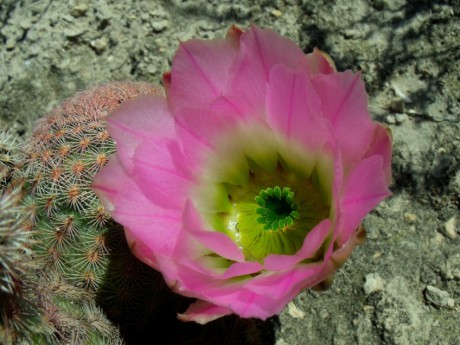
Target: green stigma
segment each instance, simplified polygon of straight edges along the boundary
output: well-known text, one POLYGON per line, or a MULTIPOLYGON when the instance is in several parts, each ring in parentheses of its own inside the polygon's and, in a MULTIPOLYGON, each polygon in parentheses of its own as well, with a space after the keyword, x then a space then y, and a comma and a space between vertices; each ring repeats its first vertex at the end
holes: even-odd
POLYGON ((277 231, 293 224, 295 219, 299 217, 299 214, 297 210, 298 204, 294 202, 294 193, 287 186, 282 189, 278 186, 271 188, 267 188, 263 190, 255 197, 255 201, 259 207, 256 208, 256 214, 258 214, 257 222, 262 225, 264 230, 270 230, 277 231))

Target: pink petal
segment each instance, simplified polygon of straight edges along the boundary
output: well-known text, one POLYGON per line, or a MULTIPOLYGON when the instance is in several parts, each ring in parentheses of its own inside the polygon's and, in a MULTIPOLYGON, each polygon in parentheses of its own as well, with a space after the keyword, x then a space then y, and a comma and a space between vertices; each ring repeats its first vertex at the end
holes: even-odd
POLYGON ((254 274, 262 270, 264 266, 257 262, 237 262, 233 264, 225 271, 226 272, 222 275, 217 277, 219 279, 229 279, 235 277, 254 274))
POLYGON ((109 212, 113 212, 115 209, 115 203, 119 197, 118 181, 125 179, 129 176, 128 175, 124 168, 123 169, 116 154, 109 161, 109 163, 98 172, 95 176, 91 185, 91 189, 95 192, 105 209, 109 212))
POLYGON ((193 321, 201 324, 205 324, 226 315, 232 314, 232 310, 206 302, 207 301, 198 300, 190 305, 187 310, 183 313, 178 315, 178 319, 185 322, 193 321))
POLYGON ((290 269, 300 261, 311 258, 316 254, 321 247, 328 236, 331 235, 331 227, 332 225, 329 219, 325 219, 312 229, 305 238, 303 245, 295 255, 281 255, 273 254, 265 258, 264 263, 264 268, 273 271, 282 271, 290 269))
POLYGON ((359 74, 354 74, 350 71, 327 75, 319 74, 314 76, 312 80, 314 87, 322 102, 322 110, 323 116, 331 122, 334 135, 341 152, 344 165, 346 170, 361 159, 370 146, 373 136, 373 124, 370 118, 368 110, 368 97, 365 90, 364 84, 361 79, 359 74))
POLYGON ((184 231, 189 231, 196 240, 211 251, 217 253, 217 254, 230 260, 242 262, 245 260, 241 249, 232 241, 228 235, 213 230, 211 231, 204 228, 198 212, 191 202, 187 202, 185 206, 183 222, 184 222, 185 227, 184 231))
MULTIPOLYGON (((133 205, 131 209, 123 208, 124 205, 120 205, 113 214, 113 218, 118 222, 124 225, 135 238, 149 248, 153 254, 170 256, 176 244, 180 229, 181 223, 177 213, 173 210, 169 211, 159 210, 153 207, 144 207, 141 209, 139 204, 133 205), (139 206, 137 210, 133 207, 139 206)), ((135 248, 131 249, 136 252, 135 248)))
POLYGON ((320 263, 296 265, 287 271, 273 272, 268 272, 252 279, 246 286, 251 291, 262 297, 263 296, 269 297, 277 302, 278 306, 273 306, 272 308, 279 311, 299 293, 303 288, 312 286, 325 279, 323 278, 329 274, 323 269, 326 267, 324 263, 320 262, 320 263))
POLYGON ((383 160, 382 156, 378 155, 374 155, 365 159, 360 162, 347 178, 344 185, 341 215, 341 230, 338 239, 340 246, 347 242, 351 235, 357 228, 365 216, 382 200, 391 194, 388 188, 385 171, 382 166, 383 160))
POLYGON ((315 47, 312 53, 306 54, 306 58, 308 63, 308 73, 311 75, 320 73, 323 74, 329 74, 336 73, 336 68, 334 63, 328 54, 316 48, 315 47))
MULTIPOLYGON (((136 149, 142 140, 150 141, 150 145, 154 145, 159 138, 169 138, 174 137, 175 133, 174 121, 170 115, 164 97, 153 95, 143 95, 133 100, 125 102, 107 117, 108 125, 108 129, 111 136, 117 143, 117 153, 121 159, 121 163, 131 169, 132 163, 130 160, 133 156, 136 149)), ((163 150, 158 148, 155 152, 155 160, 162 161, 163 150)))
POLYGON ((368 151, 367 151, 365 156, 368 157, 376 154, 382 156, 383 160, 382 165, 385 173, 387 184, 391 184, 391 169, 392 149, 391 134, 390 129, 381 124, 377 123, 374 126, 374 133, 373 140, 368 151))
POLYGON ((231 83, 231 87, 229 90, 229 98, 239 103, 239 109, 244 109, 246 113, 252 116, 263 116, 265 105, 265 98, 266 86, 270 77, 270 71, 275 65, 280 64, 292 69, 308 71, 307 61, 301 49, 292 41, 283 37, 271 30, 267 29, 261 29, 256 26, 253 26, 243 33, 240 39, 240 51, 232 71, 234 78, 231 83))
POLYGON ((210 276, 214 280, 226 280, 231 278, 254 274, 262 270, 264 266, 257 262, 235 262, 231 264, 228 268, 217 268, 212 267, 212 261, 215 257, 211 255, 202 257, 192 261, 182 263, 186 266, 189 267, 193 270, 210 276))
POLYGON ((164 147, 149 145, 149 142, 142 141, 137 149, 132 159, 133 165, 131 177, 143 192, 146 197, 157 205, 167 208, 171 208, 182 209, 188 197, 190 187, 193 183, 193 179, 182 163, 183 157, 178 150, 172 150, 168 149, 174 144, 169 145, 165 144, 164 147), (162 160, 157 160, 157 150, 163 149, 162 156, 162 160))
MULTIPOLYGON (((241 289, 236 291, 234 295, 230 295, 226 302, 229 303, 229 307, 238 315, 245 318, 259 318, 264 320, 280 312, 284 308, 285 304, 268 296, 261 296, 247 289, 241 289)), ((225 296, 220 298, 225 300, 227 296, 225 296)))
MULTIPOLYGON (((111 211, 114 219, 128 229, 137 242, 142 243, 152 252, 169 256, 176 244, 181 227, 181 211, 159 207, 150 201, 139 187, 123 168, 119 163, 119 158, 115 156, 108 165, 101 170, 96 176, 93 183, 92 188, 98 196, 105 207, 111 211), (111 200, 109 204, 107 200, 111 200)), ((138 256, 142 261, 142 255, 138 256)))
POLYGON ((330 140, 330 132, 321 116, 321 101, 313 88, 306 71, 297 71, 291 70, 282 65, 277 65, 271 69, 267 93, 267 119, 272 128, 282 132, 288 139, 300 141, 313 151, 321 147, 325 140, 330 140))
MULTIPOLYGON (((190 129, 187 124, 184 123, 182 119, 176 118, 176 128, 179 139, 180 149, 184 156, 184 165, 189 166, 191 171, 195 171, 202 166, 203 161, 209 152, 213 152, 214 148, 206 133, 203 137, 201 130, 207 127, 190 129)), ((214 132, 208 132, 212 138, 214 133, 214 132)))
POLYGON ((227 88, 227 84, 230 77, 229 71, 236 54, 236 47, 232 44, 231 40, 214 40, 210 41, 200 40, 191 40, 181 44, 173 59, 171 75, 171 83, 168 92, 169 103, 173 113, 178 114, 180 113, 186 116, 189 109, 203 109, 210 108, 210 104, 214 104, 213 110, 220 110, 220 112, 227 112, 240 113, 238 106, 226 99, 225 95, 227 88))
MULTIPOLYGON (((176 291, 182 294, 205 300, 213 304, 228 308, 242 317, 255 317, 265 319, 281 311, 285 304, 294 297, 296 293, 290 290, 288 296, 283 296, 281 301, 271 297, 269 293, 262 292, 266 286, 254 286, 254 290, 260 291, 264 294, 255 293, 246 287, 253 283, 253 278, 242 279, 232 281, 215 279, 207 274, 196 271, 180 263, 178 273, 181 283, 177 285, 176 291)), ((267 285, 275 284, 279 290, 280 287, 280 279, 275 279, 267 285)))
POLYGON ((189 165, 194 167, 199 166, 203 159, 207 154, 207 152, 215 150, 216 140, 222 137, 222 134, 235 127, 240 120, 235 116, 223 114, 218 114, 207 109, 199 109, 201 110, 189 109, 186 115, 176 114, 176 124, 177 132, 180 137, 182 149, 189 165))
POLYGON ((203 286, 200 291, 206 300, 211 303, 222 306, 231 310, 240 316, 245 318, 254 317, 262 319, 266 319, 281 311, 285 305, 274 299, 269 296, 265 296, 259 295, 247 289, 240 283, 226 284, 227 285, 220 284, 210 288, 203 286))
POLYGON ((351 254, 355 246, 363 241, 363 234, 360 232, 365 230, 358 230, 353 232, 347 242, 346 242, 338 249, 333 252, 328 263, 329 269, 331 273, 336 271, 338 268, 342 267, 345 262, 351 254))

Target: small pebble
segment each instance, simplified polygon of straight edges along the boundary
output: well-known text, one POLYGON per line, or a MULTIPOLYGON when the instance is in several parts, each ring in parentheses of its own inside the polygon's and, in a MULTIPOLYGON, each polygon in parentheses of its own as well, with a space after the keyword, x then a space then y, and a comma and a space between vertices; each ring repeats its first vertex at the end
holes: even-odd
POLYGON ((168 28, 170 24, 168 20, 164 19, 165 20, 156 20, 151 23, 151 28, 152 26, 153 31, 158 33, 163 31, 168 28))
POLYGON ((456 218, 454 217, 453 217, 449 219, 444 225, 446 235, 450 238, 453 239, 457 238, 456 222, 456 218))
POLYGON ((88 30, 84 27, 77 28, 79 27, 75 28, 72 28, 64 31, 64 35, 68 38, 75 38, 81 36, 88 30))
POLYGON ((275 345, 290 345, 283 340, 285 339, 280 338, 281 339, 277 339, 275 345))
POLYGON ((407 222, 412 223, 413 223, 417 220, 417 216, 413 213, 409 213, 408 212, 404 213, 404 218, 407 222))
POLYGON ((441 246, 445 244, 445 237, 441 234, 440 233, 436 233, 430 240, 430 243, 436 246, 441 246))
POLYGON ((454 299, 451 298, 448 292, 442 290, 430 285, 428 285, 425 290, 425 296, 428 302, 438 307, 444 307, 453 308, 454 306, 454 299))
POLYGON ((364 305, 363 307, 363 311, 366 313, 370 313, 374 311, 375 309, 375 307, 371 305, 364 305))
POLYGON ((407 114, 403 113, 399 113, 395 114, 395 121, 399 124, 404 122, 408 120, 409 118, 409 116, 407 114))
POLYGON ((90 41, 91 48, 92 46, 96 52, 99 53, 103 52, 107 47, 108 45, 107 40, 103 37, 98 39, 90 41))
POLYGON ((380 258, 383 254, 383 252, 379 251, 378 251, 374 253, 372 257, 374 259, 376 259, 380 258))
POLYGON ((13 50, 16 46, 17 43, 15 39, 10 39, 12 38, 8 39, 5 46, 7 50, 13 50))
POLYGON ((375 273, 371 273, 366 276, 364 286, 363 288, 366 295, 370 295, 371 293, 381 291, 384 289, 384 285, 385 281, 381 278, 379 274, 375 273))
POLYGON ((330 315, 327 309, 322 309, 319 313, 320 318, 323 319, 327 319, 329 316, 330 315))
POLYGON ((386 122, 389 124, 394 124, 396 123, 396 119, 394 115, 388 115, 386 118, 386 122))
POLYGON ((73 7, 70 13, 75 18, 83 16, 87 12, 88 8, 88 5, 81 3, 82 4, 78 4, 73 7))
POLYGON ((297 308, 297 306, 293 303, 295 302, 290 302, 288 305, 288 312, 290 316, 294 318, 303 319, 305 315, 305 313, 297 308))
POLYGON ((277 9, 274 9, 270 11, 271 14, 276 17, 280 17, 282 16, 282 12, 277 9))

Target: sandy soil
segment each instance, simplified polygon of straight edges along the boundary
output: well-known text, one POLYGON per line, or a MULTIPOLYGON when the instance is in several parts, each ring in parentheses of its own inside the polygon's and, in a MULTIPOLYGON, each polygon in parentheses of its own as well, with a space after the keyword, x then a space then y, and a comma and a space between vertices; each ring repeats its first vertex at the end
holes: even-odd
MULTIPOLYGON (((306 53, 316 46, 328 52, 336 62, 339 70, 349 69, 361 71, 369 91, 371 108, 374 118, 389 125, 394 135, 394 172, 393 195, 364 220, 368 235, 367 242, 355 250, 350 260, 338 273, 331 289, 324 293, 305 291, 280 316, 266 322, 242 328, 247 343, 284 345, 413 344, 454 345, 460 343, 460 61, 460 2, 456 0, 435 1, 397 0, 317 0, 239 0, 67 1, 0 0, 0 125, 7 126, 24 138, 30 134, 34 121, 68 96, 84 88, 107 81, 127 79, 158 83, 163 72, 167 70, 180 39, 222 37, 231 23, 244 27, 252 23, 271 28, 296 41, 306 53)), ((230 344, 230 338, 220 322, 219 327, 211 325, 206 330, 215 328, 213 338, 197 338, 201 331, 198 326, 193 328, 194 338, 189 337, 190 326, 178 326, 173 335, 161 329, 151 329, 152 344, 230 344)), ((232 317, 228 322, 239 323, 232 317)))

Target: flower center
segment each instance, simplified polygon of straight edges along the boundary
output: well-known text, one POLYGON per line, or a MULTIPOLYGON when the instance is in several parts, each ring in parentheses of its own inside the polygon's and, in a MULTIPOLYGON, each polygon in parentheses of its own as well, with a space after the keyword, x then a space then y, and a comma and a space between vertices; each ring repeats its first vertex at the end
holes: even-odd
POLYGON ((297 212, 298 204, 293 201, 294 193, 287 186, 282 189, 278 186, 272 188, 268 188, 260 191, 259 195, 255 197, 255 201, 260 206, 256 209, 256 213, 261 216, 257 218, 257 222, 263 225, 263 229, 277 231, 293 224, 295 219, 299 217, 299 213, 297 212))
POLYGON ((211 231, 217 231, 227 234, 242 250, 246 260, 262 262, 270 254, 291 255, 295 253, 302 247, 305 237, 320 221, 331 216, 331 205, 333 160, 326 154, 319 155, 315 152, 308 152, 301 144, 282 138, 275 138, 271 130, 259 124, 245 124, 231 130, 215 142, 213 151, 208 152, 203 161, 203 168, 197 175, 198 182, 192 191, 192 198, 200 213, 207 228, 211 231))

